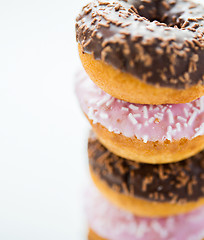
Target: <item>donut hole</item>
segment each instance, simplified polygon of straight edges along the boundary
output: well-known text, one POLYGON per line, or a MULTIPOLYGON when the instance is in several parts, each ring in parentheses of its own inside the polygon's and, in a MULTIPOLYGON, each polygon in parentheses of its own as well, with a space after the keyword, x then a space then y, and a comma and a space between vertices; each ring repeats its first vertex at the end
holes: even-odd
POLYGON ((146 18, 147 19, 151 22, 157 21, 155 22, 166 24, 167 27, 182 28, 183 25, 185 21, 181 16, 184 12, 183 10, 179 12, 178 11, 175 13, 171 12, 171 9, 175 6, 176 2, 177 1, 172 0, 167 3, 167 1, 157 1, 159 0, 153 1, 147 1, 141 0, 134 4, 134 6, 137 10, 139 15, 146 18))
POLYGON ((172 27, 181 29, 182 28, 185 21, 184 19, 180 17, 183 13, 184 12, 180 12, 180 13, 168 15, 168 14, 163 15, 160 22, 167 24, 168 27, 172 27))

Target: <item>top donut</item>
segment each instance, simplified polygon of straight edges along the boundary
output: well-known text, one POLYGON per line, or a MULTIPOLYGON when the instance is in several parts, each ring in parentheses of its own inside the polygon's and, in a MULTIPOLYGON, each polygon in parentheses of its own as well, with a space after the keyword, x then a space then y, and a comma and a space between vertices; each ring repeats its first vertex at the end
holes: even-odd
POLYGON ((79 44, 79 53, 85 69, 91 78, 98 86, 111 95, 115 97, 129 102, 143 104, 173 104, 190 102, 204 95, 204 15, 204 8, 203 6, 189 0, 109 0, 95 0, 84 7, 77 18, 76 29, 76 37, 79 44))

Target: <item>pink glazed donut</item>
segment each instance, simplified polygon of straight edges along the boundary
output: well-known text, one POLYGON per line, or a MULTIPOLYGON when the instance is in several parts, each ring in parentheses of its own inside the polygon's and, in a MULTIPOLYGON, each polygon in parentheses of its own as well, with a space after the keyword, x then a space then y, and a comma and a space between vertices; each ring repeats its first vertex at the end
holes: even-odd
POLYGON ((77 96, 82 109, 92 126, 94 131, 102 144, 112 152, 122 157, 140 162, 155 164, 161 164, 179 161, 194 155, 204 149, 204 96, 190 103, 167 105, 148 105, 134 104, 117 99, 109 95, 94 84, 89 78, 85 71, 81 71, 77 76, 78 80, 76 87, 77 96))
POLYGON ((100 240, 104 239, 113 240, 202 240, 204 237, 204 207, 190 213, 183 215, 165 218, 157 218, 153 219, 137 217, 123 210, 119 209, 110 203, 103 197, 92 184, 87 190, 85 200, 85 209, 90 230, 89 240, 100 240))

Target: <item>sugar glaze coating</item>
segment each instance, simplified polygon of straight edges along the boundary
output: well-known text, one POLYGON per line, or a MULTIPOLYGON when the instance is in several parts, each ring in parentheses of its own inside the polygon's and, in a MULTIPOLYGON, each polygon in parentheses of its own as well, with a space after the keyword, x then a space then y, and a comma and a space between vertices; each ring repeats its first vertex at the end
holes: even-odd
POLYGON ((183 104, 163 105, 150 105, 132 104, 115 98, 106 93, 98 87, 92 82, 84 71, 81 71, 78 76, 79 80, 76 86, 76 92, 82 109, 88 117, 94 123, 99 123, 105 127, 111 132, 118 134, 122 134, 127 137, 135 137, 145 142, 150 141, 159 141, 161 142, 167 140, 171 141, 175 140, 179 140, 183 138, 191 139, 204 134, 204 96, 190 103, 183 104))

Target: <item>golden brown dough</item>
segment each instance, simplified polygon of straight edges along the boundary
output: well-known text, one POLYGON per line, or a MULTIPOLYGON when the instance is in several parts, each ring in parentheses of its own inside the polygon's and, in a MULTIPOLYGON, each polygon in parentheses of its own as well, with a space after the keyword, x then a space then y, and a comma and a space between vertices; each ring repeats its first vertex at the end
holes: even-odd
POLYGON ((79 44, 79 55, 82 63, 86 71, 93 82, 106 92, 112 96, 116 98, 121 99, 128 102, 142 104, 156 104, 154 105, 163 104, 170 104, 187 103, 192 101, 204 95, 204 85, 196 85, 182 90, 170 88, 153 86, 140 81, 140 80, 130 74, 121 71, 105 63, 101 60, 95 60, 91 54, 83 53, 81 46, 79 44))
POLYGON ((125 137, 124 135, 111 132, 100 124, 99 123, 95 124, 89 119, 88 119, 92 126, 93 130, 96 134, 101 143, 109 150, 117 155, 134 161, 153 164, 162 164, 180 161, 187 158, 192 156, 204 149, 204 135, 195 138, 191 140, 184 138, 180 140, 171 142, 167 140, 163 142, 158 142, 160 141, 155 142, 149 141, 145 144, 142 140, 138 140, 136 137, 132 138, 125 137))
POLYGON ((164 217, 182 214, 187 213, 199 207, 204 205, 204 198, 200 198, 198 201, 194 202, 189 202, 182 204, 174 203, 176 204, 170 203, 151 202, 145 200, 130 196, 120 193, 117 192, 112 189, 94 173, 90 166, 90 171, 92 179, 96 186, 107 199, 108 199, 114 204, 120 208, 130 212, 135 215, 143 217, 148 217, 152 218, 157 217, 164 217))

